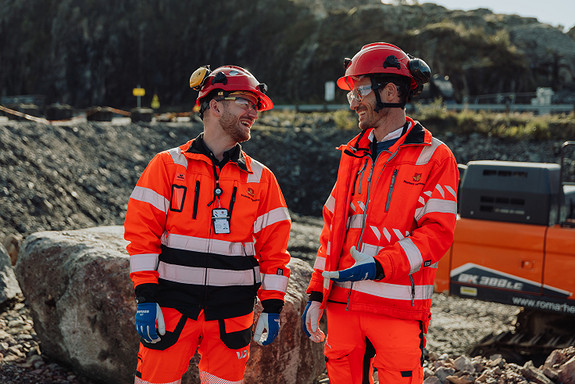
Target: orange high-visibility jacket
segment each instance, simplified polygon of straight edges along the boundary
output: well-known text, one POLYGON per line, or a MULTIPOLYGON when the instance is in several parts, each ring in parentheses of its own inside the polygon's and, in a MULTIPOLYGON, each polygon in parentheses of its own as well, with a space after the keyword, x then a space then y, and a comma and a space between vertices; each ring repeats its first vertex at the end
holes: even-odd
POLYGON ((457 211, 456 198, 458 183, 458 169, 454 156, 446 145, 432 137, 431 133, 408 117, 402 137, 386 151, 381 152, 374 163, 370 149, 374 135, 371 129, 365 131, 340 148, 342 154, 336 183, 323 209, 324 225, 320 238, 320 244, 308 292, 323 292, 323 308, 328 300, 347 303, 349 310, 365 311, 401 318, 423 321, 426 328, 430 317, 430 309, 437 263, 452 243, 457 211), (321 272, 339 270, 351 267, 354 261, 350 254, 352 245, 376 259, 382 267, 385 277, 380 280, 338 283, 322 277, 321 272))
POLYGON ((130 258, 130 276, 134 283, 136 295, 148 301, 156 301, 162 306, 175 308, 194 320, 203 309, 207 320, 229 318, 248 314, 252 311, 256 294, 263 300, 280 301, 280 309, 286 292, 290 271, 287 265, 290 259, 287 247, 291 222, 284 198, 274 175, 269 169, 244 153, 239 144, 225 154, 232 158, 220 169, 214 165, 200 136, 186 144, 157 154, 145 169, 130 197, 125 222, 125 239, 130 242, 127 248, 130 258), (217 209, 226 209, 229 217, 229 233, 216 233, 214 216, 217 209), (215 191, 218 185, 222 194, 217 198, 215 191))

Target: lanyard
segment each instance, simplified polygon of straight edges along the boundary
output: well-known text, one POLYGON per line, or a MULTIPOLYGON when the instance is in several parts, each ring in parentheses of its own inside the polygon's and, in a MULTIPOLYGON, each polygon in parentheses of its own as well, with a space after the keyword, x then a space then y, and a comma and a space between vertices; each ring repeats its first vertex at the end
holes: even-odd
MULTIPOLYGON (((214 176, 215 181, 214 194, 212 201, 208 202, 208 207, 212 205, 217 198, 218 200, 218 205, 221 206, 220 201, 220 196, 222 195, 223 191, 219 184, 219 178, 215 164, 212 160, 212 165, 214 176)), ((231 215, 235 201, 237 191, 237 187, 234 186, 230 200, 229 211, 228 215, 231 219, 231 215)))

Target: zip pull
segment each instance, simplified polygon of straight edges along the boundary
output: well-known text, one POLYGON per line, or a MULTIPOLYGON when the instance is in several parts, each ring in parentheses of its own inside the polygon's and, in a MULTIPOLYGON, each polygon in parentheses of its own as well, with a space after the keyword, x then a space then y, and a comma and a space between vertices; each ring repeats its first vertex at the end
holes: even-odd
POLYGON ((411 298, 412 306, 416 305, 415 304, 414 302, 415 298, 415 286, 414 281, 412 275, 409 275, 411 284, 411 298))
POLYGON ((352 280, 348 294, 348 297, 346 307, 346 311, 350 310, 349 309, 350 298, 352 291, 354 282, 352 280))

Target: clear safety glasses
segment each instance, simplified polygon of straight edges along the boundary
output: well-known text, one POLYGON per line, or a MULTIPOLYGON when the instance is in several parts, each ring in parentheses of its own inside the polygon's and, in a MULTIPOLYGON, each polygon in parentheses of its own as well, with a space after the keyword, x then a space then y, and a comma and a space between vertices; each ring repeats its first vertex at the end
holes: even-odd
POLYGON ((251 109, 257 112, 258 110, 257 104, 247 99, 242 97, 232 96, 222 98, 218 98, 217 101, 224 101, 222 100, 230 101, 234 101, 234 102, 245 110, 247 110, 251 109))
POLYGON ((373 91, 372 86, 369 84, 361 86, 354 88, 354 89, 347 93, 347 98, 350 105, 351 105, 354 100, 358 102, 360 102, 368 95, 373 91))

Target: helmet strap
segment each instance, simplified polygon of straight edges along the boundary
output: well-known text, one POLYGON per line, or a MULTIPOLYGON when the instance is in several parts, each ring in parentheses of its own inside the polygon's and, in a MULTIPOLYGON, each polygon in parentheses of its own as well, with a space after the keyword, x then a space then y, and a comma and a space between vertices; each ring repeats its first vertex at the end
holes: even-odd
POLYGON ((381 98, 379 92, 380 87, 381 88, 382 84, 376 81, 374 77, 370 76, 371 83, 372 85, 372 89, 374 90, 376 101, 376 107, 374 108, 374 112, 378 112, 384 108, 399 108, 404 109, 405 107, 405 103, 385 103, 381 101, 381 98))

